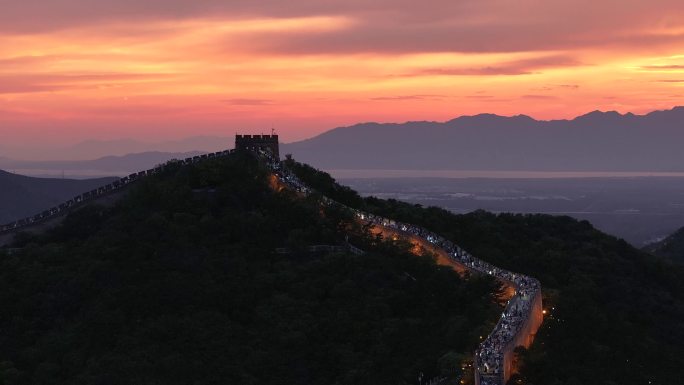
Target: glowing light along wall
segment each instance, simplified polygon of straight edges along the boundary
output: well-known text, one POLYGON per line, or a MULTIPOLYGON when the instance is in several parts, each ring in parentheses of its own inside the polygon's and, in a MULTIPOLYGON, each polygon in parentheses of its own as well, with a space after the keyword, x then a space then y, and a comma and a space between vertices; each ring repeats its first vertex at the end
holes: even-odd
POLYGON ((520 326, 511 341, 505 345, 502 351, 503 361, 503 370, 497 374, 486 374, 479 371, 475 372, 475 385, 502 385, 506 384, 512 375, 517 372, 517 368, 514 366, 515 348, 519 346, 529 348, 533 342, 536 334, 543 321, 543 315, 542 296, 541 291, 536 291, 530 300, 531 306, 526 318, 520 326))
MULTIPOLYGON (((451 265, 458 270, 463 267, 481 274, 487 274, 499 280, 509 289, 515 290, 495 328, 478 348, 475 355, 475 384, 480 385, 504 385, 516 370, 514 366, 514 351, 517 346, 530 347, 543 320, 541 285, 537 279, 499 268, 473 256, 452 242, 421 227, 388 219, 348 207, 322 195, 323 204, 341 206, 354 212, 357 218, 373 226, 407 235, 411 238, 420 240, 420 244, 427 245, 439 255, 451 261, 441 263, 451 265), (486 350, 487 354, 480 354, 486 350)), ((267 164, 273 166, 272 170, 282 183, 303 194, 309 194, 314 191, 300 180, 291 172, 272 159, 268 159, 267 164)), ((268 158, 268 154, 260 150, 259 154, 268 158)))

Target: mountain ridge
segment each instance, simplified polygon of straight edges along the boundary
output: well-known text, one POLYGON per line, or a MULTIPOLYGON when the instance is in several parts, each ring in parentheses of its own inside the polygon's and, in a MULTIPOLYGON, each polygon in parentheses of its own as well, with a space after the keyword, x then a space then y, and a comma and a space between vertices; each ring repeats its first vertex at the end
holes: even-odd
POLYGON ((316 164, 325 169, 434 169, 483 170, 565 171, 684 171, 684 156, 678 144, 684 142, 684 107, 676 107, 669 110, 651 112, 645 115, 623 114, 614 111, 589 113, 570 120, 536 120, 523 114, 509 117, 491 114, 464 116, 444 122, 362 123, 346 127, 339 127, 306 140, 282 145, 281 153, 291 153, 304 162, 316 164), (376 153, 383 153, 383 157, 377 157, 376 153))
POLYGON ((232 143, 232 138, 228 137, 207 135, 205 136, 193 136, 176 140, 152 141, 129 138, 124 138, 108 140, 100 140, 94 139, 86 140, 73 144, 58 146, 40 147, 35 144, 29 145, 14 145, 10 147, 0 146, 0 158, 4 157, 24 161, 50 161, 55 159, 77 161, 89 160, 109 156, 123 156, 127 154, 156 151, 160 152, 179 153, 195 151, 212 152, 228 148, 232 143))
POLYGON ((4 158, 0 158, 0 168, 16 170, 42 170, 47 172, 54 171, 69 170, 70 173, 81 171, 99 171, 104 174, 119 173, 128 173, 150 168, 174 158, 181 159, 198 155, 205 154, 201 151, 179 152, 148 151, 139 153, 131 153, 123 155, 111 155, 89 160, 69 160, 27 161, 4 158))
MULTIPOLYGON (((43 234, 23 234, 10 251, 0 250, 2 307, 26 316, 0 318, 2 338, 0 376, 16 379, 15 384, 73 383, 75 377, 92 379, 131 378, 143 384, 164 376, 164 383, 244 383, 325 383, 323 379, 355 384, 408 383, 427 367, 429 376, 446 375, 457 381, 471 353, 464 343, 476 344, 485 329, 483 301, 492 290, 476 283, 480 291, 469 295, 451 270, 428 276, 431 258, 403 257, 389 239, 387 245, 362 227, 356 227, 344 211, 325 206, 323 216, 319 199, 304 199, 291 191, 272 188, 268 172, 253 159, 238 155, 186 167, 173 167, 134 186, 123 202, 108 208, 90 205, 67 216, 59 226, 43 234), (272 252, 283 244, 300 251, 305 245, 340 242, 352 227, 361 232, 351 241, 368 251, 375 247, 389 251, 387 258, 371 260, 372 252, 362 257, 294 255, 293 259, 272 252), (377 370, 337 370, 366 366, 371 361, 377 370), (296 371, 304 363, 314 371, 296 371), (402 293, 414 288, 421 297, 402 293), (465 315, 447 313, 461 309, 465 315), (408 322, 396 323, 398 315, 408 322), (425 320, 416 327, 417 316, 425 320)), ((633 248, 624 242, 595 230, 588 222, 545 215, 493 214, 479 211, 457 216, 442 209, 371 197, 365 198, 312 167, 301 164, 298 175, 306 185, 335 200, 377 215, 423 227, 460 244, 468 251, 502 267, 538 277, 547 290, 544 300, 547 317, 530 350, 520 349, 520 379, 534 383, 675 383, 681 378, 684 335, 679 327, 684 313, 681 267, 633 248)), ((394 245, 408 248, 409 244, 400 240, 394 245)))
POLYGON ((19 219, 33 215, 63 202, 86 191, 99 187, 111 182, 115 178, 102 178, 82 180, 47 178, 36 178, 15 174, 0 170, 0 199, 3 203, 0 207, 0 223, 4 224, 19 219))

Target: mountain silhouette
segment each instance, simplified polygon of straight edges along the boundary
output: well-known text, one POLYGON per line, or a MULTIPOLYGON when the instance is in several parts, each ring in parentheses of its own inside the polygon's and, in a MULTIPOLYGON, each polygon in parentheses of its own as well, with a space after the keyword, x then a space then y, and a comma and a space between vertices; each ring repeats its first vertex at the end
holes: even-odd
POLYGON ((149 151, 145 152, 128 154, 121 156, 112 155, 90 160, 68 160, 46 161, 30 161, 14 160, 6 158, 0 158, 0 168, 11 170, 42 170, 46 172, 53 171, 69 170, 70 173, 81 171, 99 171, 106 175, 113 173, 117 173, 123 176, 122 172, 127 173, 148 169, 171 159, 183 159, 187 157, 192 157, 204 153, 199 151, 185 152, 169 152, 149 151))
POLYGON ((523 115, 509 117, 487 114, 460 117, 446 122, 408 122, 401 124, 363 123, 348 127, 337 128, 307 140, 282 145, 281 153, 292 153, 296 158, 328 169, 495 170, 578 171, 684 171, 684 152, 680 149, 684 140, 684 107, 676 107, 670 110, 652 112, 645 115, 623 114, 613 111, 606 112, 594 111, 570 120, 558 120, 542 121, 523 115))
POLYGON ((177 140, 147 141, 125 138, 110 140, 89 140, 66 146, 45 146, 37 145, 29 146, 0 144, 0 160, 3 157, 18 160, 49 161, 57 159, 66 160, 90 160, 107 156, 124 156, 128 154, 156 151, 156 152, 181 153, 192 151, 212 152, 225 149, 232 144, 233 138, 213 136, 195 136, 177 140))
POLYGON ((99 187, 111 182, 115 178, 105 178, 82 180, 35 178, 10 173, 0 170, 0 223, 4 224, 33 215, 50 208, 86 191, 99 187))

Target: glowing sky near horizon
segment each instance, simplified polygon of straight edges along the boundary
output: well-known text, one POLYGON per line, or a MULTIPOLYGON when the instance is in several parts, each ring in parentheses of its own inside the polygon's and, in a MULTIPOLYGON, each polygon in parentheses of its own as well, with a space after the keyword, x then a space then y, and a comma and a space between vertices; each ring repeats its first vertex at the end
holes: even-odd
POLYGON ((640 113, 681 105, 684 93, 684 2, 669 0, 636 1, 538 0, 435 0, 428 2, 397 0, 187 1, 183 0, 109 1, 94 0, 0 1, 0 145, 35 142, 72 143, 90 139, 134 138, 148 140, 156 138, 175 139, 189 136, 268 132, 273 125, 285 141, 302 139, 334 127, 368 121, 447 120, 461 115, 487 112, 505 115, 526 114, 539 119, 571 118, 595 109, 640 113))

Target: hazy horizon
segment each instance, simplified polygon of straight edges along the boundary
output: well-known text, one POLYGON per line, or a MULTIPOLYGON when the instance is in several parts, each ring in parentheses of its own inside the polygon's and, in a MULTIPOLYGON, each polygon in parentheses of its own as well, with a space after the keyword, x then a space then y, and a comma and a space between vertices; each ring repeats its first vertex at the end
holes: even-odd
POLYGON ((481 210, 497 213, 512 213, 566 215, 581 220, 588 220, 593 226, 607 233, 626 240, 638 247, 663 239, 684 225, 684 174, 677 177, 612 177, 500 178, 471 178, 407 177, 373 178, 340 177, 341 183, 349 186, 364 196, 374 196, 384 199, 392 198, 407 202, 440 207, 458 214, 481 210))
MULTIPOLYGON (((84 137, 68 142, 53 142, 47 143, 37 142, 13 144, 11 138, 0 144, 0 158, 9 158, 13 160, 34 161, 91 160, 106 156, 120 156, 137 153, 154 151, 175 152, 202 151, 210 152, 233 147, 233 136, 225 132, 220 135, 197 135, 178 137, 167 137, 155 139, 138 136, 115 137, 100 139, 93 137, 84 137)), ((674 105, 669 108, 644 112, 640 114, 632 111, 621 113, 614 110, 605 111, 591 110, 579 115, 566 118, 556 118, 540 119, 524 114, 500 115, 489 112, 483 112, 472 115, 459 115, 443 121, 431 120, 424 120, 420 122, 446 123, 461 118, 493 115, 512 118, 523 116, 529 117, 535 121, 540 122, 571 121, 594 112, 609 113, 616 112, 622 116, 643 116, 653 112, 667 111, 681 106, 674 105)), ((309 136, 288 139, 287 132, 285 137, 277 130, 272 131, 280 135, 281 143, 286 145, 308 140, 337 129, 346 128, 364 124, 409 124, 417 121, 373 121, 371 122, 356 122, 343 126, 322 128, 309 136)), ((271 131, 263 129, 257 131, 246 129, 238 132, 244 134, 270 134, 271 131)))

